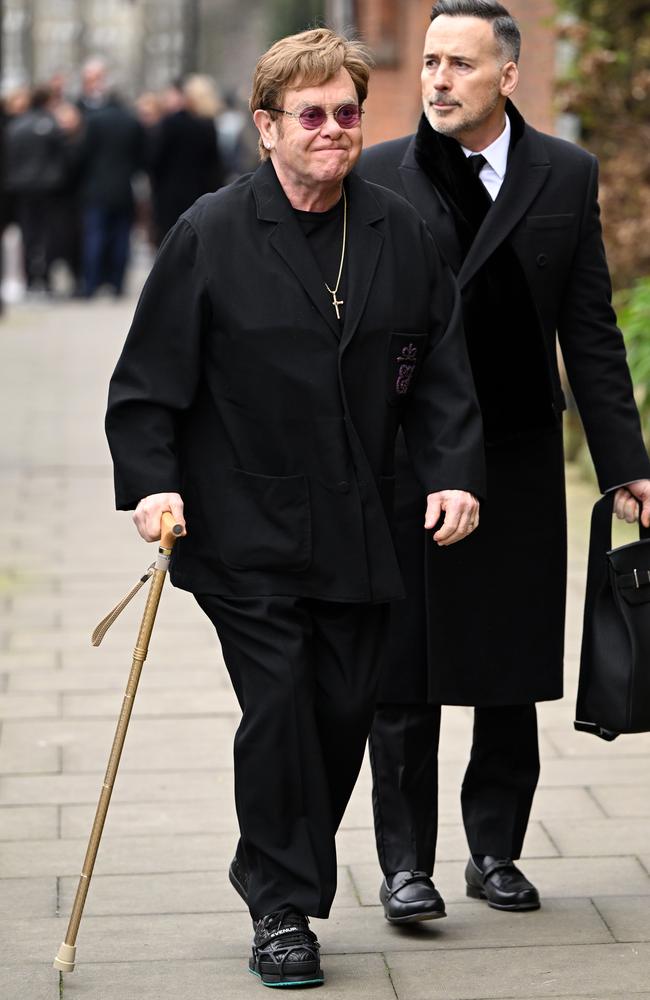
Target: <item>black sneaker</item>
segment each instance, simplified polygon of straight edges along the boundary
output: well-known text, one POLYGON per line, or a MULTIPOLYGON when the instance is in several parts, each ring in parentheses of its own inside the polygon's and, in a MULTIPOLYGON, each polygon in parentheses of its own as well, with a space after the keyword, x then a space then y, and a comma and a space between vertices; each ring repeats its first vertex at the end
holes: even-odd
POLYGON ((325 981, 320 966, 319 952, 320 948, 316 935, 309 930, 307 917, 289 907, 273 912, 263 917, 254 924, 255 930, 251 957, 248 970, 259 977, 264 985, 272 987, 286 987, 320 985, 325 981))

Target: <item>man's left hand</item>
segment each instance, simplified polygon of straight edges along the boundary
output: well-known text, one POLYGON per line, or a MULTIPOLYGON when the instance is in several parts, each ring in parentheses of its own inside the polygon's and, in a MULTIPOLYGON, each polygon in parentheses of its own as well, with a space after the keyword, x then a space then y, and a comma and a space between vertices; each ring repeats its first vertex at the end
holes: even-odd
POLYGON ((615 496, 614 509, 617 517, 630 523, 634 523, 638 517, 638 509, 639 501, 642 505, 641 520, 644 527, 650 527, 650 480, 644 479, 630 482, 625 486, 618 489, 615 496))
POLYGON ((440 545, 444 546, 452 544, 465 538, 477 527, 479 520, 479 502, 471 493, 457 490, 444 490, 428 495, 424 527, 426 531, 433 529, 444 511, 445 517, 444 523, 438 531, 433 535, 433 539, 440 545))

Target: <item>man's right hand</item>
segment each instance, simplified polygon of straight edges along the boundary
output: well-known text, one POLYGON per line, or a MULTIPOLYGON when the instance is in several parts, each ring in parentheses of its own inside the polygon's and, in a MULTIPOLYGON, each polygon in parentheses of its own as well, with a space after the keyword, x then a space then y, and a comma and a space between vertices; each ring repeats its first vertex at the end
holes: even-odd
POLYGON ((183 526, 183 535, 187 535, 183 513, 184 505, 181 496, 177 493, 160 493, 147 496, 138 503, 133 515, 133 520, 141 537, 149 542, 159 540, 161 536, 161 517, 164 512, 169 511, 172 515, 175 522, 183 526))

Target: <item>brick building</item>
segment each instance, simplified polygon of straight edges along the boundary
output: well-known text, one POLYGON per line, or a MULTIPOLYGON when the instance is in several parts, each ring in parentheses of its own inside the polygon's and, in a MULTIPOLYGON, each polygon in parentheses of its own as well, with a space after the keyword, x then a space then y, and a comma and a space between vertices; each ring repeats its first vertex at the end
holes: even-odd
MULTIPOLYGON (((424 37, 430 18, 431 0, 356 0, 356 23, 360 36, 371 48, 376 60, 376 67, 372 75, 364 122, 364 136, 366 145, 414 131, 421 111, 421 103, 419 82, 424 37)), ((523 38, 520 81, 514 101, 531 124, 545 131, 554 131, 553 86, 555 71, 555 36, 554 25, 557 12, 554 0, 506 0, 507 7, 519 21, 523 38)))

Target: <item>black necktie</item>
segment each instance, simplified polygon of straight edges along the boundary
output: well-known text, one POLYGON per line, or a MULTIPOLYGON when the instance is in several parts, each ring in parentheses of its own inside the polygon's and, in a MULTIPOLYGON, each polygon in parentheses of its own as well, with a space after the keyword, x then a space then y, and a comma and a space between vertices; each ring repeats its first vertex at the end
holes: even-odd
POLYGON ((469 164, 476 178, 480 179, 479 175, 483 167, 487 162, 486 158, 482 154, 478 153, 479 154, 471 154, 468 158, 469 164))

